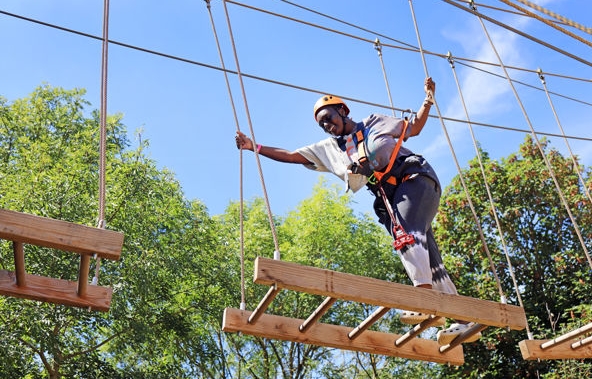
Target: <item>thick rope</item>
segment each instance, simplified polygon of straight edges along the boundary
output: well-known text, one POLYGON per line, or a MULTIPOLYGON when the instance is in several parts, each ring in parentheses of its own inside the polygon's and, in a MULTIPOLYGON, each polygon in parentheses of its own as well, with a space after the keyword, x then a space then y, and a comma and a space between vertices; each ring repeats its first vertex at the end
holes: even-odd
MULTIPOLYGON (((240 309, 245 310, 246 308, 245 283, 245 266, 244 243, 244 200, 243 161, 244 156, 242 149, 239 149, 239 182, 240 204, 239 208, 240 238, 240 288, 241 298, 240 309)), ((240 132, 240 126, 228 76, 228 72, 226 69, 220 44, 213 16, 211 10, 210 0, 203 0, 206 2, 212 28, 220 60, 224 75, 226 85, 236 126, 236 130, 240 132)))
POLYGON ((592 28, 584 26, 571 20, 566 18, 543 7, 526 0, 517 0, 517 1, 537 10, 558 20, 565 24, 585 32, 592 35, 592 28))
MULTIPOLYGON (((472 9, 468 9, 460 5, 455 3, 451 0, 443 0, 443 1, 460 9, 474 14, 478 14, 480 19, 484 19, 492 23, 502 27, 518 35, 520 35, 547 48, 555 51, 566 56, 592 67, 592 62, 586 60, 580 57, 570 53, 555 46, 542 40, 530 35, 510 26, 480 13, 472 9)), ((473 1, 469 1, 470 4, 473 5, 473 1)))
POLYGON ((508 5, 519 10, 525 14, 540 21, 553 28, 560 31, 565 34, 591 47, 592 47, 592 42, 589 41, 567 30, 544 18, 539 16, 532 12, 522 7, 507 0, 498 0, 508 5))
MULTIPOLYGON (((513 283, 515 293, 520 306, 524 309, 524 304, 521 296, 515 275, 514 269, 512 264, 502 228, 498 215, 497 209, 489 186, 477 140, 476 140, 470 118, 458 78, 456 71, 453 57, 450 55, 448 60, 450 64, 463 108, 468 124, 469 129, 481 172, 488 197, 490 206, 496 225, 508 267, 509 272, 513 283)), ((528 331, 528 323, 526 327, 528 331)))
MULTIPOLYGON (((547 157, 534 129, 524 106, 511 79, 495 46, 479 13, 475 11, 480 23, 493 51, 495 54, 518 103, 529 127, 532 136, 535 141, 555 186, 561 200, 567 212, 581 243, 582 247, 586 253, 589 262, 592 266, 592 261, 588 252, 581 234, 580 229, 574 217, 573 216, 567 201, 561 189, 552 166, 547 157)), ((532 339, 532 333, 528 334, 529 339, 532 339)))
MULTIPOLYGON (((583 189, 591 205, 592 203, 592 197, 584 179, 581 174, 577 160, 573 152, 569 143, 568 139, 564 137, 564 141, 569 152, 574 166, 574 169, 577 174, 583 189)), ((558 126, 562 135, 565 135, 565 133, 556 111, 553 103, 547 89, 546 81, 542 72, 540 69, 539 74, 539 78, 544 86, 546 95, 558 126)), ((584 251, 585 253, 591 268, 592 268, 592 260, 588 251, 584 244, 584 251)), ((581 238, 579 230, 577 230, 578 234, 581 238)))
MULTIPOLYGON (((497 274, 494 263, 488 248, 481 225, 467 188, 462 171, 461 167, 459 163, 446 127, 442 117, 438 103, 435 98, 434 94, 432 94, 444 134, 447 140, 451 153, 459 174, 459 178, 467 198, 468 203, 476 223, 484 249, 489 259, 490 267, 496 281, 500 297, 500 301, 504 304, 506 301, 506 297, 504 294, 500 279, 497 274)), ((413 6, 412 0, 409 0, 410 7, 416 34, 421 57, 426 77, 429 77, 426 61, 423 51, 421 40, 413 6)))
POLYGON ((390 105, 392 109, 393 115, 394 116, 396 116, 393 102, 387 75, 383 59, 382 52, 382 46, 378 38, 377 37, 374 43, 374 47, 377 51, 378 56, 380 61, 382 71, 385 82, 387 92, 389 100, 390 105))
MULTIPOLYGON (((104 0, 103 29, 102 47, 101 90, 100 123, 99 161, 99 196, 98 219, 98 227, 103 229, 106 227, 105 218, 106 177, 106 149, 107 97, 108 67, 108 47, 109 41, 108 37, 109 23, 109 0, 104 0)), ((101 262, 101 258, 97 256, 94 276, 92 280, 92 285, 97 285, 99 278, 101 262)))
MULTIPOLYGON (((241 89, 242 96, 253 144, 255 146, 257 146, 254 131, 251 119, 243 81, 235 43, 231 24, 227 6, 227 0, 223 0, 226 19, 233 50, 237 72, 241 89)), ((260 158, 256 148, 254 151, 265 201, 266 205, 269 223, 273 238, 275 251, 274 252, 274 258, 279 260, 279 244, 272 213, 266 188, 260 158)))

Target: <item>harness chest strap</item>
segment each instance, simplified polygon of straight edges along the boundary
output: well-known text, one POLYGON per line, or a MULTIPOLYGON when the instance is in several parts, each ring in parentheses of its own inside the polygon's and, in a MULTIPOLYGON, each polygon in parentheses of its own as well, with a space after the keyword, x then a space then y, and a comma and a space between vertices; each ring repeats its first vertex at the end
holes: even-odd
MULTIPOLYGON (((408 127, 408 119, 403 119, 404 124, 402 132, 394 148, 387 166, 383 171, 374 171, 369 180, 373 179, 377 182, 385 181, 386 182, 393 185, 397 185, 397 178, 389 174, 396 160, 408 127)), ((360 165, 366 164, 368 160, 365 147, 363 130, 358 130, 355 135, 357 140, 358 158, 360 165)), ((400 181, 403 182, 408 179, 410 175, 407 175, 400 181)))

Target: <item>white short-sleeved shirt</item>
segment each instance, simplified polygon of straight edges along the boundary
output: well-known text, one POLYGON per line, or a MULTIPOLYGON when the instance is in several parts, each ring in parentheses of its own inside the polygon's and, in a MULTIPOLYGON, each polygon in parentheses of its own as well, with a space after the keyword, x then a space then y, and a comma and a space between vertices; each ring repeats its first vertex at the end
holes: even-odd
MULTIPOLYGON (((310 169, 325 172, 331 172, 347 183, 348 188, 355 192, 364 186, 367 182, 367 177, 360 174, 354 174, 348 171, 352 164, 357 163, 357 148, 352 142, 353 134, 342 138, 343 150, 339 145, 339 139, 331 137, 295 150, 312 163, 304 166, 310 169)), ((372 170, 382 169, 388 164, 393 150, 396 144, 396 140, 401 134, 403 130, 404 120, 399 118, 381 115, 371 115, 357 125, 356 131, 362 129, 368 129, 366 140, 367 154, 372 170)), ((399 154, 411 155, 413 153, 402 146, 399 154)), ((409 136, 410 128, 408 128, 405 140, 409 136)))

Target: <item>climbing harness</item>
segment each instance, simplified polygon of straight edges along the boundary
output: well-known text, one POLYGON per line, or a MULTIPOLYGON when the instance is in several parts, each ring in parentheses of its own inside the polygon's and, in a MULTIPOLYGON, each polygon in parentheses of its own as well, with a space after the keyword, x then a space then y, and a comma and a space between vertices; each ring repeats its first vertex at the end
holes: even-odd
MULTIPOLYGON (((409 122, 407 118, 403 118, 403 129, 390 157, 389 163, 384 170, 380 171, 375 170, 368 176, 368 182, 372 185, 378 187, 378 192, 386 208, 392 223, 392 234, 394 239, 393 246, 396 250, 401 250, 404 246, 416 243, 413 235, 407 233, 398 221, 384 189, 382 183, 386 183, 395 186, 415 177, 417 174, 406 175, 400 180, 395 176, 391 172, 406 134, 409 122)), ((365 138, 364 129, 360 129, 354 133, 352 137, 353 146, 357 146, 357 162, 354 164, 352 172, 359 173, 366 171, 370 163, 365 144, 365 138)), ((352 144, 346 144, 346 148, 351 147, 352 144)))

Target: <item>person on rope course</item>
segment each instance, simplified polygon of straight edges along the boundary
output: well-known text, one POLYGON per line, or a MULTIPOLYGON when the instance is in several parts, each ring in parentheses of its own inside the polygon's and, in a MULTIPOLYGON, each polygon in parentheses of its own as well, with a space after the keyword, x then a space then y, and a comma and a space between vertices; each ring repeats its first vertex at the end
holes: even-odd
MULTIPOLYGON (((433 289, 454 295, 458 293, 445 268, 432 229, 431 224, 438 210, 441 193, 441 186, 435 171, 425 158, 402 146, 401 141, 419 135, 427 121, 435 90, 435 83, 430 76, 424 82, 425 98, 415 117, 410 120, 385 115, 373 114, 358 123, 348 117, 350 110, 343 100, 336 96, 324 95, 315 104, 313 109, 315 121, 331 137, 293 151, 259 144, 255 146, 252 140, 238 130, 235 137, 237 149, 256 151, 261 155, 279 162, 301 164, 310 169, 334 174, 346 182, 347 188, 355 192, 365 186, 376 196, 373 207, 378 218, 395 240, 393 245, 400 257, 406 271, 414 286, 433 289)), ((439 331, 437 336, 439 344, 446 345, 473 324, 457 319, 450 327, 439 331)), ((430 315, 411 311, 402 311, 401 322, 413 325, 426 320, 430 315)), ((464 342, 472 342, 481 337, 479 332, 464 342)), ((445 318, 437 320, 436 326, 445 326, 445 318)))

